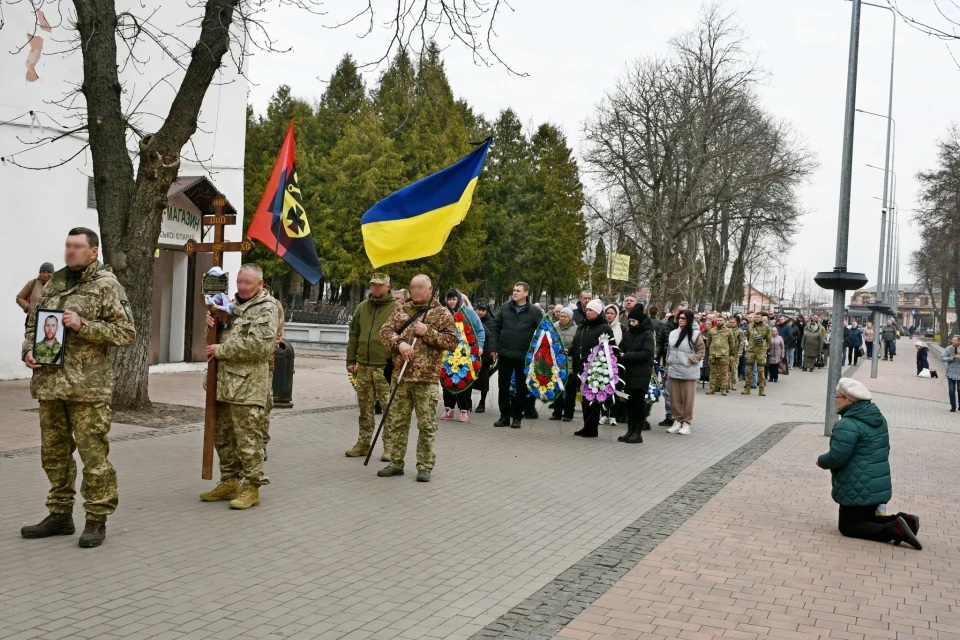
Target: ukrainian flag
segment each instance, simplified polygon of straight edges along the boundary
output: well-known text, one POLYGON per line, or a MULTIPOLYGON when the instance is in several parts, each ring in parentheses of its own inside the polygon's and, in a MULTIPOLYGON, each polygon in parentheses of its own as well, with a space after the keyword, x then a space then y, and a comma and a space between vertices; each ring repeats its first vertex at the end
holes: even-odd
POLYGON ((361 227, 366 253, 375 269, 387 264, 418 259, 439 253, 448 238, 450 231, 464 219, 470 206, 475 187, 492 139, 488 138, 477 149, 454 164, 384 198, 362 216, 361 227))

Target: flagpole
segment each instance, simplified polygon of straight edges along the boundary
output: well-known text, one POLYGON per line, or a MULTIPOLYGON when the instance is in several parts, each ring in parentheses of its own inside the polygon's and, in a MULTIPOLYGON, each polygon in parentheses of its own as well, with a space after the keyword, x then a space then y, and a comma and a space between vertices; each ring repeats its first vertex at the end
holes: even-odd
MULTIPOLYGON (((409 361, 405 360, 397 378, 396 384, 391 385, 391 393, 387 403, 383 410, 380 422, 374 435, 364 462, 364 466, 368 466, 373 450, 383 428, 402 380, 409 361)), ((460 227, 459 223, 455 228, 450 243, 450 247, 447 255, 437 279, 437 286, 434 293, 439 299, 439 285, 446 271, 453 253, 455 243, 460 227)), ((420 315, 425 315, 430 308, 429 300, 427 306, 417 314, 411 321, 412 326, 416 320, 420 315)), ((415 348, 419 336, 414 338, 411 348, 415 348)))
POLYGON ((278 261, 278 255, 280 240, 280 228, 279 223, 282 222, 282 218, 283 214, 281 213, 277 220, 277 229, 274 230, 274 234, 276 238, 275 255, 271 276, 271 281, 270 288, 272 294, 276 295, 275 283, 275 279, 278 261))

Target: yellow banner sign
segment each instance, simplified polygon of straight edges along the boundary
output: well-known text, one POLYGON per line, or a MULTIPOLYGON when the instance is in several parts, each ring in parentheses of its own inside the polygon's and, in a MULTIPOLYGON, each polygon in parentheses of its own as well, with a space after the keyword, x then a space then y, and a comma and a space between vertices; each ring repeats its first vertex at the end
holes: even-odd
POLYGON ((607 273, 607 277, 613 280, 624 281, 629 280, 629 276, 630 256, 616 253, 611 253, 610 255, 607 273))

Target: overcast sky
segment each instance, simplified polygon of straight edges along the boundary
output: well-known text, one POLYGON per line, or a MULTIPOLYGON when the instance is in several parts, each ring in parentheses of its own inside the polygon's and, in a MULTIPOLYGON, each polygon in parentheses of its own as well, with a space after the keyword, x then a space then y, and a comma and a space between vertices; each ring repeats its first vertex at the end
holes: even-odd
MULTIPOLYGON (((632 59, 666 52, 669 38, 696 25, 702 4, 697 0, 601 0, 590 3, 572 0, 512 0, 513 11, 502 12, 497 22, 497 51, 513 67, 530 77, 513 77, 504 68, 476 66, 462 46, 441 40, 453 91, 491 119, 509 105, 531 126, 548 120, 562 127, 579 154, 582 122, 632 59)), ((748 37, 747 45, 772 76, 759 93, 767 110, 791 122, 817 156, 821 165, 801 193, 802 205, 808 211, 785 262, 789 278, 834 268, 843 119, 851 4, 843 0, 726 0, 721 6, 735 12, 748 37)), ((899 179, 897 199, 901 208, 901 283, 913 279, 905 266, 909 253, 920 246, 910 210, 916 208, 916 171, 933 167, 936 140, 944 134, 956 110, 958 70, 943 42, 919 33, 901 22, 897 26, 897 66, 894 87, 894 118, 898 125, 895 169, 899 179)), ((362 62, 380 59, 390 35, 380 28, 363 40, 351 26, 334 31, 321 27, 334 21, 290 9, 272 9, 267 15, 271 35, 294 51, 284 54, 257 54, 250 62, 250 100, 260 113, 279 84, 290 84, 297 96, 318 98, 338 61, 347 50, 362 62)), ((886 119, 857 114, 848 270, 865 272, 873 286, 877 270, 880 214, 883 172, 864 165, 883 165, 886 119)), ((889 81, 891 12, 865 6, 861 26, 858 108, 886 114, 889 81)), ((918 16, 935 20, 933 0, 912 0, 907 4, 918 16)), ((337 0, 338 10, 361 5, 362 0, 337 0)), ((380 71, 370 71, 367 80, 372 85, 380 71)))

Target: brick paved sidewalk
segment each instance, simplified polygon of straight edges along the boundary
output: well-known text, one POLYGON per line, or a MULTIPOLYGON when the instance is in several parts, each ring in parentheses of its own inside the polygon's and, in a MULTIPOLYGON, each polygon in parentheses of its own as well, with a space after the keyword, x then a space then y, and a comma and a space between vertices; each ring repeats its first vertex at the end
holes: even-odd
MULTIPOLYGON (((959 431, 947 432, 891 427, 894 496, 888 508, 920 514, 923 551, 845 538, 836 530, 837 508, 830 498, 830 475, 814 466, 816 456, 828 449, 820 423, 799 427, 718 492, 707 504, 555 636, 583 640, 689 638, 842 638, 848 640, 880 638, 960 638, 960 488, 955 481, 960 464, 959 431)), ((935 406, 924 401, 920 414, 913 413, 914 423, 935 406)), ((888 398, 878 397, 881 407, 888 398)))

